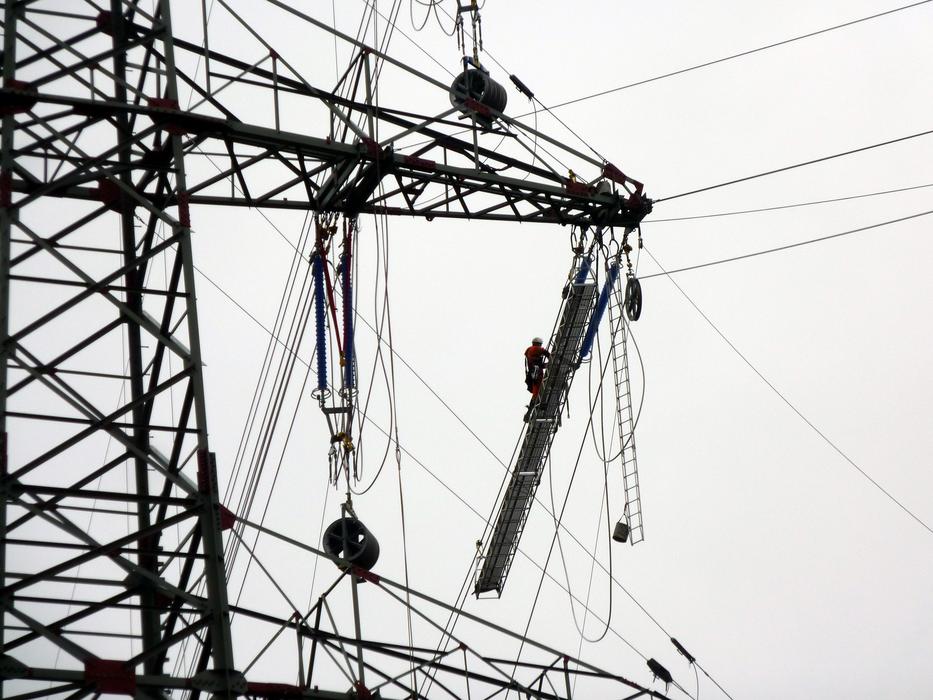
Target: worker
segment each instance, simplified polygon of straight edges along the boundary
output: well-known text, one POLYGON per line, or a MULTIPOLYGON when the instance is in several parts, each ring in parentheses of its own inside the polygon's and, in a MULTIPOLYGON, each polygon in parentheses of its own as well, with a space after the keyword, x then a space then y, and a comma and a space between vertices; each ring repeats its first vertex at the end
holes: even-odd
POLYGON ((546 361, 550 356, 549 351, 543 347, 543 340, 539 337, 533 337, 531 345, 525 351, 525 364, 526 374, 525 381, 527 389, 532 395, 531 406, 537 402, 538 396, 543 378, 546 361))

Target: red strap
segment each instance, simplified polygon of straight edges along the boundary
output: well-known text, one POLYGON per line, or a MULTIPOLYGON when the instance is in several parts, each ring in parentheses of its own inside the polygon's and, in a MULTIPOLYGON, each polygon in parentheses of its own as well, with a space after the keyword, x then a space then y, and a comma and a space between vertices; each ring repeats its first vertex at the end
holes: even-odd
POLYGON ((352 566, 351 569, 353 575, 357 576, 357 577, 375 584, 379 584, 381 582, 381 578, 373 572, 356 566, 352 566))

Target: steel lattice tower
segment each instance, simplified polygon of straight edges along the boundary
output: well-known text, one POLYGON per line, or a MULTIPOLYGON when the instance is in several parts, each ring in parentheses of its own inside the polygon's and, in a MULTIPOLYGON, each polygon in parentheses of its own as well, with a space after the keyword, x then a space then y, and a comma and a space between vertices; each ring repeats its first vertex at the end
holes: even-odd
POLYGON ((5 4, 2 174, 3 382, 2 386, 4 523, 3 602, 6 624, 17 620, 20 634, 3 633, 6 658, 29 659, 31 678, 65 681, 101 678, 98 688, 135 686, 135 667, 146 677, 162 678, 172 649, 197 635, 206 687, 235 688, 221 539, 225 515, 218 502, 216 475, 207 437, 183 150, 180 134, 161 129, 131 111, 132 106, 178 104, 169 3, 147 21, 139 10, 114 0, 86 33, 59 39, 43 27, 47 19, 26 3, 5 4), (134 658, 110 663, 106 633, 116 633, 113 611, 121 607, 138 610, 140 653, 134 658), (71 674, 34 667, 50 644, 84 666, 71 674), (91 189, 97 196, 68 206, 66 218, 53 215, 56 199, 73 187, 91 189), (39 91, 73 96, 84 105, 63 108, 40 101, 39 91), (132 513, 132 530, 117 534, 112 521, 116 510, 132 513), (100 36, 110 37, 106 50, 84 56, 82 43, 101 46, 100 36), (106 487, 124 470, 126 489, 106 487), (127 63, 140 58, 144 67, 132 78, 127 63), (61 604, 68 590, 80 593, 67 608, 61 604), (207 595, 196 595, 193 588, 203 579, 207 595), (92 461, 105 442, 105 462, 92 461), (172 391, 183 398, 178 406, 169 404, 172 391), (31 34, 47 40, 46 47, 29 40, 31 34), (88 521, 78 517, 89 509, 97 510, 88 521), (149 24, 144 31, 130 27, 134 21, 149 24), (123 108, 96 109, 104 101, 123 108), (69 633, 94 629, 100 636, 69 633), (23 194, 12 195, 13 181, 23 194))
MULTIPOLYGON (((343 95, 311 85, 253 31, 265 59, 254 63, 178 38, 172 30, 171 4, 121 0, 69 4, 9 0, 4 4, 0 160, 0 462, 2 477, 0 571, 2 612, 0 679, 19 679, 30 692, 76 697, 103 691, 156 697, 173 688, 228 696, 276 694, 247 685, 233 658, 222 537, 236 518, 219 503, 216 466, 209 446, 191 240, 192 208, 198 205, 251 206, 358 215, 364 213, 622 227, 635 226, 651 209, 639 185, 608 163, 565 149, 598 173, 590 182, 483 147, 478 141, 475 115, 472 135, 462 136, 463 123, 449 120, 456 106, 432 117, 376 106, 373 98, 374 60, 446 91, 449 87, 341 34, 356 50, 343 95), (237 107, 177 62, 181 54, 218 66, 274 106, 274 124, 254 124, 237 118, 237 107), (279 99, 282 94, 323 106, 330 118, 330 132, 316 136, 280 128, 279 99), (228 155, 219 171, 190 166, 207 143, 228 155), (181 84, 198 96, 200 108, 188 110, 178 104, 181 84), (198 660, 192 669, 174 669, 171 663, 184 653, 198 660), (414 135, 424 144, 403 154, 398 145, 414 135), (117 655, 131 639, 134 656, 117 655)), ((517 133, 526 127, 467 98, 465 106, 517 133)), ((319 27, 314 20, 271 0, 270 5, 319 27)), ((304 696, 329 696, 305 688, 304 696)))

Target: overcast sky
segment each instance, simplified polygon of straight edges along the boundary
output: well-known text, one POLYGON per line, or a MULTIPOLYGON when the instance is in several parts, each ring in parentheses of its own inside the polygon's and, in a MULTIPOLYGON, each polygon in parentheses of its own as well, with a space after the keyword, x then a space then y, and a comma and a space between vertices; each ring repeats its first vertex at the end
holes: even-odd
MULTIPOLYGON (((699 679, 667 639, 674 635, 734 698, 933 697, 933 515, 932 430, 930 216, 916 218, 793 249, 675 274, 672 280, 657 273, 769 249, 931 211, 933 135, 762 178, 658 203, 644 224, 638 274, 645 279, 643 316, 632 328, 644 366, 631 354, 636 399, 645 396, 636 432, 646 539, 635 547, 608 542, 603 504, 603 464, 584 430, 596 379, 580 369, 569 408, 501 600, 466 600, 466 610, 521 633, 526 625, 555 527, 543 505, 569 497, 563 524, 614 573, 624 592, 565 534, 550 560, 546 578, 530 624, 530 636, 646 685, 653 683, 643 657, 657 657, 692 696, 725 697, 701 672, 699 679), (665 221, 906 189, 902 192, 756 213, 665 221), (566 586, 612 628, 601 642, 581 644, 578 623, 594 638, 603 625, 568 599, 566 586)), ((386 254, 395 370, 401 469, 390 454, 372 489, 353 500, 358 514, 381 542, 378 573, 404 580, 399 490, 404 493, 409 577, 414 588, 455 603, 523 423, 522 353, 532 336, 551 333, 572 257, 568 227, 361 217, 358 313, 370 322, 382 311, 387 276, 376 271, 377 256, 386 254)), ((645 185, 648 196, 658 199, 932 129, 933 2, 774 48, 555 109, 588 146, 546 112, 523 120, 576 149, 594 149, 645 185)), ((482 10, 483 60, 494 79, 508 87, 510 116, 534 109, 507 79, 513 72, 548 106, 634 83, 898 7, 878 0, 664 2, 487 0, 482 10)), ((227 483, 269 337, 288 270, 302 231, 303 214, 200 208, 192 213, 203 351, 210 440, 227 483)), ((267 526, 318 547, 321 527, 338 517, 342 493, 327 486, 327 424, 301 383, 306 369, 300 365, 284 405, 296 426, 286 446, 282 425, 258 489, 254 521, 271 490, 267 526)), ((351 58, 351 48, 260 0, 227 0, 311 85, 330 89, 351 58)), ((426 7, 404 1, 387 53, 446 84, 459 70, 460 53, 443 12, 418 32, 426 7)), ((360 322, 358 340, 361 394, 372 385, 371 425, 363 431, 361 490, 377 476, 386 446, 388 383, 381 367, 374 368, 375 336, 360 322)), ((256 551, 291 599, 305 606, 337 577, 335 567, 263 537, 256 551)), ((428 115, 447 109, 446 95, 386 68, 378 91, 381 104, 428 115)), ((406 638, 403 610, 366 586, 361 589, 364 635, 401 642, 406 638)), ((211 2, 210 46, 252 63, 266 55, 218 3, 211 2)), ((366 8, 364 0, 301 0, 292 6, 354 35, 366 8)), ((290 606, 252 569, 240 603, 286 617, 290 606)), ((282 129, 324 137, 329 127, 320 109, 285 103, 282 129)), ((287 639, 257 664, 250 677, 283 679, 293 673, 294 639, 287 639)), ((514 657, 518 644, 464 623, 459 629, 483 654, 514 657)), ((174 3, 176 34, 201 42, 200 3, 174 3)), ((245 620, 234 622, 237 661, 242 668, 265 642, 245 620)), ((244 120, 271 125, 271 106, 238 101, 234 88, 226 96, 244 120)), ((612 521, 619 518, 619 464, 612 464, 609 481, 612 521)), ((334 593, 335 616, 349 621, 349 588, 334 593)), ((416 645, 434 646, 437 634, 416 623, 416 645)), ((334 670, 320 684, 341 691, 346 682, 334 670)), ((365 40, 381 42, 387 24, 381 18, 365 40)), ((310 332, 298 352, 309 364, 314 345, 310 332)), ((612 431, 611 402, 603 424, 612 431)))
MULTIPOLYGON (((674 276, 696 307, 664 276, 644 280, 645 311, 633 330, 645 365, 633 381, 646 398, 636 433, 647 539, 636 547, 613 545, 613 571, 619 581, 735 697, 927 697, 933 693, 929 656, 933 642, 933 537, 828 444, 828 440, 928 525, 932 520, 930 343, 929 220, 920 218, 825 242, 674 276)), ((560 118, 659 198, 930 129, 933 5, 927 4, 847 28, 561 108, 560 118)), ((568 228, 411 220, 388 221, 393 347, 505 463, 518 436, 525 402, 520 355, 531 336, 550 332, 571 258, 568 228)), ((882 2, 545 3, 489 0, 482 10, 485 59, 495 80, 508 85, 508 77, 488 56, 521 78, 544 104, 554 104, 684 68, 893 8, 882 2)), ((854 229, 932 209, 929 189, 777 211, 672 222, 655 220, 795 204, 933 183, 933 142, 927 137, 657 205, 643 228, 646 250, 669 270, 854 229)), ((410 575, 415 588, 454 601, 485 523, 415 463, 420 460, 485 517, 492 507, 503 469, 402 364, 395 366, 410 575)), ((197 264, 267 326, 271 325, 291 251, 257 212, 226 214, 203 211, 195 219, 197 264)), ((207 283, 199 284, 211 438, 223 466, 231 463, 267 337, 207 283)), ((305 396, 268 519, 272 528, 317 543, 326 491, 326 442, 322 418, 305 396)), ((310 84, 331 86, 335 77, 333 45, 274 10, 239 2, 283 56, 307 68, 310 84)), ((403 576, 397 474, 392 458, 373 489, 354 503, 383 546, 377 570, 396 578, 403 576)), ((656 625, 618 588, 612 597, 612 628, 644 656, 659 658, 691 694, 697 692, 693 673, 656 625)), ((608 537, 596 533, 602 495, 602 464, 590 444, 584 452, 564 523, 608 565, 608 537)), ((520 554, 500 601, 467 601, 467 609, 521 632, 541 573, 520 554)), ((574 654, 579 642, 566 592, 546 580, 529 633, 574 654)), ((582 645, 581 657, 647 684, 651 676, 638 654, 611 632, 601 643, 582 645)), ((458 70, 458 49, 433 18, 416 35, 404 6, 397 25, 452 72, 458 70)), ((557 434, 552 471, 558 505, 566 492, 584 425, 576 421, 557 434)), ((536 504, 520 546, 542 564, 554 529, 549 515, 536 504)), ((388 70, 379 94, 383 104, 430 114, 445 108, 436 96, 394 91, 388 70)), ((378 637, 402 632, 398 615, 366 593, 364 630, 378 637)), ((451 78, 399 32, 392 39, 389 53, 446 83, 451 78)), ((586 557, 563 537, 573 594, 585 600, 591 573, 586 557)), ((591 608, 604 619, 610 607, 606 575, 597 567, 590 593, 591 608)), ((355 34, 365 4, 347 1, 336 4, 336 26, 355 34)), ((363 486, 381 463, 382 436, 369 432, 363 486)), ((361 382, 370 383, 374 336, 360 328, 361 382)), ((375 259, 376 221, 363 217, 360 256, 375 259)), ((374 317, 373 274, 359 281, 359 311, 374 317)), ((587 415, 586 376, 580 375, 570 405, 571 418, 587 415)), ((539 128, 577 148, 581 144, 552 118, 540 114, 539 128)), ((301 217, 269 215, 291 241, 298 241, 301 217)), ((243 596, 258 607, 277 605, 259 581, 243 596)), ((330 3, 306 1, 297 7, 332 22, 330 3)), ((290 561, 274 544, 261 541, 284 577, 290 561)), ((510 86, 508 114, 530 112, 527 101, 510 86)), ((211 37, 220 46, 227 24, 217 7, 211 37)), ((331 492, 322 520, 337 518, 339 494, 331 492)), ((638 274, 654 275, 659 268, 643 250, 638 274)), ((487 654, 515 655, 516 644, 499 641, 487 654)), ((308 578, 298 575, 289 589, 308 595, 308 578)), ((375 393, 384 415, 385 380, 377 376, 375 393)), ((548 570, 566 584, 556 551, 548 570)), ((702 697, 720 694, 701 674, 702 697)), ((341 71, 351 55, 343 45, 337 54, 341 71)), ((317 589, 331 582, 328 570, 315 581, 317 589)), ((550 500, 546 478, 538 498, 550 500)), ((590 617, 587 636, 601 631, 590 617)))

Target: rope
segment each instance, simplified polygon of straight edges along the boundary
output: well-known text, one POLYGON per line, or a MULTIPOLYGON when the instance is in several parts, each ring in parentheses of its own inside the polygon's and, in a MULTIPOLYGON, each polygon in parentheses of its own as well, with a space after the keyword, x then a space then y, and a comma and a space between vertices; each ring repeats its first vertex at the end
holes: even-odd
MULTIPOLYGON (((839 158, 902 142, 933 134, 933 129, 892 139, 885 141, 814 159, 739 178, 713 185, 654 200, 655 204, 697 194, 748 181, 839 158)), ((923 0, 928 3, 933 0, 923 0)))
POLYGON ((858 465, 852 459, 812 422, 782 393, 775 387, 722 332, 670 275, 646 247, 645 251, 664 273, 679 292, 717 334, 754 373, 809 427, 829 446, 872 485, 911 518, 931 534, 933 534, 933 529, 858 465))
MULTIPOLYGON (((610 580, 609 587, 609 610, 607 614, 606 624, 602 632, 596 637, 592 639, 585 637, 585 617, 583 625, 578 622, 573 602, 574 597, 571 591, 571 584, 565 556, 559 534, 558 520, 554 514, 556 510, 554 499, 552 463, 549 457, 548 463, 549 489, 551 502, 552 516, 557 534, 557 540, 558 550, 562 566, 564 572, 572 618, 576 630, 580 633, 581 639, 591 643, 596 643, 602 640, 607 634, 611 622, 612 604, 612 586, 610 580)), ((606 510, 608 519, 608 469, 604 460, 604 491, 600 498, 600 507, 598 519, 600 529, 603 511, 606 510), (605 495, 605 503, 602 502, 605 495)), ((595 564, 591 562, 591 571, 587 594, 587 607, 588 605, 595 564)), ((598 545, 598 535, 592 554, 592 561, 596 560, 598 545)), ((612 567, 611 548, 610 546, 610 572, 612 567)))
MULTIPOLYGON (((442 487, 477 517, 483 519, 482 514, 477 510, 433 471, 409 451, 406 447, 402 446, 402 451, 417 465, 422 469, 442 487)), ((555 578, 534 558, 520 548, 516 550, 523 555, 532 565, 542 571, 542 576, 546 576, 562 590, 566 591, 563 585, 555 578)), ((647 658, 614 628, 610 628, 614 635, 643 658, 647 658)), ((613 580, 647 615, 647 612, 617 580, 613 580)), ((384 429, 370 418, 369 422, 378 430, 384 434, 388 435, 384 429)), ((580 544, 578 539, 562 525, 561 526, 574 541, 580 544)), ((461 608, 456 610, 458 615, 464 615, 473 618, 461 608)), ((591 614, 602 622, 602 618, 590 609, 591 614)), ((656 620, 649 614, 649 618, 658 624, 656 620)), ((578 603, 583 604, 579 599, 575 598, 578 603)), ((597 562, 599 566, 605 570, 603 566, 597 562)))
MULTIPOLYGON (((486 519, 483 532, 478 543, 485 542, 486 536, 492 525, 492 521, 504 489, 511 473, 510 466, 504 470, 502 479, 488 517, 486 519)), ((480 555, 480 551, 478 547, 467 570, 456 599, 458 611, 464 606, 468 597, 468 589, 467 585, 471 577, 480 555)), ((435 653, 440 652, 442 646, 446 646, 446 640, 450 638, 459 619, 459 612, 455 613, 451 612, 445 624, 444 631, 438 643, 435 653), (450 632, 447 632, 449 626, 450 632)), ((509 466, 513 463, 526 430, 527 425, 523 424, 509 460, 509 466)), ((425 693, 430 690, 431 684, 428 684, 425 693)), ((433 683, 434 673, 430 677, 433 683)))
MULTIPOLYGON (((394 395, 390 388, 390 378, 383 351, 383 337, 386 326, 388 309, 387 283, 388 275, 388 261, 387 252, 388 240, 384 226, 381 232, 379 225, 379 217, 375 217, 375 235, 376 257, 377 261, 374 287, 373 310, 377 319, 375 328, 363 319, 364 324, 370 327, 376 335, 376 350, 374 355, 372 375, 374 378, 377 365, 381 368, 387 392, 389 396, 389 433, 393 432, 395 425, 394 395), (380 271, 383 279, 383 303, 380 311, 378 302, 380 271)), ((363 407, 357 418, 358 424, 357 433, 362 448, 362 439, 375 381, 371 380, 363 407)), ((350 489, 354 495, 363 495, 373 487, 381 474, 387 462, 392 440, 389 439, 375 475, 370 483, 361 490, 350 489)), ((357 310, 355 321, 361 319, 357 310)), ((389 349, 391 362, 392 351, 390 342, 389 349)))
MULTIPOLYGON (((324 489, 325 496, 322 508, 319 532, 314 542, 321 542, 323 537, 324 523, 326 516, 327 506, 331 489, 324 489)), ((309 590, 309 597, 307 607, 310 611, 312 607, 313 595, 315 585, 319 559, 321 558, 316 557, 312 573, 312 578, 309 590)))
POLYGON ((665 79, 736 59, 844 28, 926 4, 933 0, 923 0, 861 18, 766 45, 688 67, 588 95, 572 99, 553 105, 552 109, 560 108, 587 100, 665 79))
POLYGON ((644 276, 640 279, 648 279, 656 277, 667 276, 683 272, 695 270, 787 250, 842 237, 906 221, 926 216, 933 214, 933 210, 926 211, 841 232, 760 251, 675 269, 661 272, 644 276))
MULTIPOLYGON (((439 61, 418 42, 413 39, 401 29, 397 31, 408 40, 411 44, 452 77, 457 77, 444 64, 439 61)), ((387 18, 371 3, 371 0, 363 0, 367 7, 371 7, 378 15, 388 22, 387 18)))
MULTIPOLYGON (((559 532, 565 510, 586 442, 586 436, 592 423, 595 410, 595 402, 590 407, 589 418, 571 475, 570 481, 563 501, 560 514, 555 520, 555 529, 537 588, 522 637, 522 641, 515 659, 520 659, 525 640, 536 608, 547 569, 559 532)), ((609 362, 605 362, 602 368, 599 387, 597 394, 597 400, 601 392, 603 378, 609 362)), ((517 667, 517 663, 513 668, 513 676, 517 667)))
MULTIPOLYGON (((391 315, 391 309, 389 299, 389 257, 388 216, 383 220, 383 229, 385 236, 385 241, 383 257, 384 293, 384 304, 388 337, 390 377, 390 404, 391 418, 394 430, 395 457, 397 469, 401 527, 402 533, 404 576, 406 589, 410 585, 409 576, 409 567, 407 543, 407 531, 405 514, 402 475, 402 463, 399 436, 395 369, 394 360, 391 315)), ((406 590, 406 601, 408 605, 407 624, 408 637, 410 646, 414 645, 411 614, 410 597, 406 590)), ((412 684, 415 684, 415 669, 413 659, 411 663, 412 684)))
POLYGON ((924 184, 868 193, 797 203, 736 211, 712 213, 708 214, 656 219, 647 219, 642 222, 651 224, 686 221, 766 212, 796 208, 853 200, 909 191, 933 187, 933 183, 924 184))
MULTIPOLYGON (((597 525, 590 565, 590 571, 588 580, 587 593, 582 625, 578 628, 580 635, 578 646, 577 656, 581 655, 584 640, 593 643, 585 637, 584 633, 589 611, 588 609, 590 601, 595 572, 598 547, 602 526, 602 512, 604 507, 608 507, 608 471, 605 472, 604 489, 606 499, 605 504, 600 498, 600 511, 597 518, 597 525)), ((575 691, 576 683, 575 677, 572 692, 575 691)), ((612 593, 612 586, 610 581, 610 600, 612 593)), ((610 557, 611 555, 611 544, 610 546, 610 557)))

